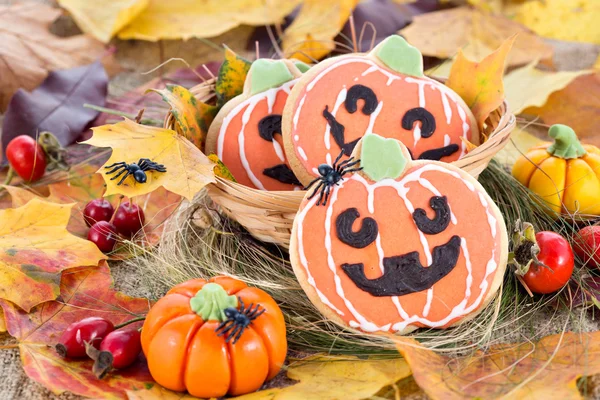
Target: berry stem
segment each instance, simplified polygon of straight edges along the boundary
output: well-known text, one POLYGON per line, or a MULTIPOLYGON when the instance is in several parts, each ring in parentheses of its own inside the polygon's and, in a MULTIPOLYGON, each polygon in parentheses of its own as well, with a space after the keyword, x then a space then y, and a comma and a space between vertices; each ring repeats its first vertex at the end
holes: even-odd
POLYGON ((9 185, 13 179, 15 175, 15 172, 13 168, 9 166, 8 172, 5 180, 3 183, 3 185, 9 185))
POLYGON ((147 318, 144 316, 142 317, 138 317, 118 325, 115 325, 115 330, 119 329, 136 322, 143 321, 147 318))

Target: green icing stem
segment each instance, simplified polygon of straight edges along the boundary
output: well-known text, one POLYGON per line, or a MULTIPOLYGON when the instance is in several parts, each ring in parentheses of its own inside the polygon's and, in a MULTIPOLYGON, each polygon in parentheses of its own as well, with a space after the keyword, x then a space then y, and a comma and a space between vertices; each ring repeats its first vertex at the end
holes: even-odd
POLYGON ((307 72, 310 68, 310 65, 298 60, 293 60, 294 65, 303 73, 307 72))
POLYGON ((386 178, 395 179, 401 175, 407 163, 406 159, 399 142, 394 139, 387 139, 375 134, 367 134, 362 139, 360 163, 364 173, 373 181, 379 181, 386 178))
POLYGON ((374 50, 376 55, 386 66, 399 73, 417 77, 423 77, 423 59, 419 50, 411 45, 402 37, 398 35, 392 35, 379 44, 374 50))
POLYGON ((222 322, 228 319, 227 318, 224 313, 225 309, 230 307, 237 308, 238 301, 235 295, 228 295, 226 291, 220 285, 211 282, 204 285, 190 301, 191 309, 205 321, 217 321, 222 322))
POLYGON ((253 62, 249 72, 251 79, 251 95, 263 92, 269 89, 281 86, 282 84, 291 80, 294 78, 285 62, 281 60, 259 59, 253 62))
POLYGON ((581 157, 587 153, 578 139, 576 134, 573 129, 568 126, 560 124, 555 124, 550 127, 548 134, 554 139, 554 143, 547 148, 548 153, 564 159, 572 159, 581 157))

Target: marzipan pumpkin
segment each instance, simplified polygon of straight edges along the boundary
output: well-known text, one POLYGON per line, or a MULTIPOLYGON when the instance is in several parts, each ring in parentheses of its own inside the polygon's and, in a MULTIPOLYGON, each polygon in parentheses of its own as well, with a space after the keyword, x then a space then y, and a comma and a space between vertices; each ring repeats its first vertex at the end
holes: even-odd
POLYGON ((294 172, 300 181, 306 185, 318 175, 318 166, 325 162, 330 165, 342 150, 344 159, 348 158, 359 139, 369 132, 399 140, 408 148, 413 158, 452 162, 467 154, 467 141, 479 145, 479 133, 477 125, 470 109, 456 93, 441 83, 427 77, 423 73, 422 57, 418 50, 397 35, 392 35, 367 54, 349 54, 332 58, 316 65, 303 75, 293 88, 283 114, 282 126, 286 153, 294 172))
POLYGON ((581 144, 573 130, 568 126, 557 124, 549 128, 549 136, 554 139, 554 143, 547 143, 533 148, 515 162, 512 171, 514 177, 543 199, 553 212, 560 213, 600 216, 600 150, 594 146, 581 144))
POLYGON ((502 215, 481 185, 464 171, 448 163, 424 160, 411 161, 408 150, 398 141, 369 133, 358 143, 353 155, 360 164, 346 161, 321 170, 327 173, 321 186, 307 192, 294 221, 291 240, 290 257, 294 271, 306 294, 325 316, 345 326, 367 332, 390 332, 407 333, 419 327, 446 328, 473 317, 491 300, 501 284, 508 257, 508 240, 502 215))
POLYGON ((276 376, 285 360, 287 349, 285 323, 279 307, 268 294, 257 288, 248 287, 245 283, 229 277, 219 276, 209 280, 199 279, 190 280, 174 287, 152 307, 143 325, 141 338, 143 351, 147 359, 151 375, 161 386, 176 391, 188 391, 191 395, 203 398, 221 397, 225 395, 240 395, 258 390, 265 381, 276 376))

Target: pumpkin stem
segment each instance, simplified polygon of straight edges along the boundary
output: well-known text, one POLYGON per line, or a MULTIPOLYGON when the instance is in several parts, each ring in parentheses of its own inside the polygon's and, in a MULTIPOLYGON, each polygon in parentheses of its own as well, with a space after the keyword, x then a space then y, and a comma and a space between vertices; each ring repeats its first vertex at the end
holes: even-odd
POLYGON ((237 307, 238 303, 237 297, 233 295, 228 295, 223 287, 216 283, 210 282, 203 286, 190 301, 191 309, 205 321, 217 321, 222 322, 228 319, 224 311, 228 308, 233 307, 233 308, 237 307))
POLYGON ((577 158, 581 157, 587 153, 578 139, 574 130, 568 126, 560 124, 556 124, 551 126, 548 133, 550 137, 554 138, 554 143, 548 147, 547 152, 560 158, 569 159, 577 158))

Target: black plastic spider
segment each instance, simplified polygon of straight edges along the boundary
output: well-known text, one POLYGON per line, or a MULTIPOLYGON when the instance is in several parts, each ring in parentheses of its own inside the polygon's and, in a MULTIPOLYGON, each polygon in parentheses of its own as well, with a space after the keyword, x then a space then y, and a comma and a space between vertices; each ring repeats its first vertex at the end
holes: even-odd
POLYGON ((245 330, 252 322, 267 310, 263 308, 257 303, 253 309, 254 304, 252 302, 247 309, 245 307, 242 299, 238 297, 240 304, 239 310, 233 307, 229 307, 224 310, 227 320, 222 322, 215 330, 218 334, 217 336, 222 336, 227 334, 226 343, 231 341, 234 345, 239 339, 245 330))
POLYGON ((166 172, 166 168, 164 165, 156 163, 146 158, 142 158, 136 163, 128 164, 124 162, 118 162, 104 167, 107 168, 114 168, 106 173, 107 176, 121 170, 117 175, 111 178, 111 180, 115 180, 125 173, 125 174, 117 184, 117 185, 121 185, 126 178, 130 175, 133 175, 134 179, 139 183, 145 183, 147 179, 146 171, 166 172))
POLYGON ((360 160, 353 161, 353 157, 346 159, 338 165, 339 161, 344 154, 344 150, 342 150, 331 166, 327 164, 322 164, 318 166, 318 171, 321 176, 315 179, 306 186, 304 190, 307 190, 316 183, 319 182, 312 193, 308 198, 310 200, 320 191, 320 195, 316 205, 326 205, 333 185, 339 185, 339 182, 345 174, 362 170, 362 167, 356 168, 351 168, 360 162, 360 160))

